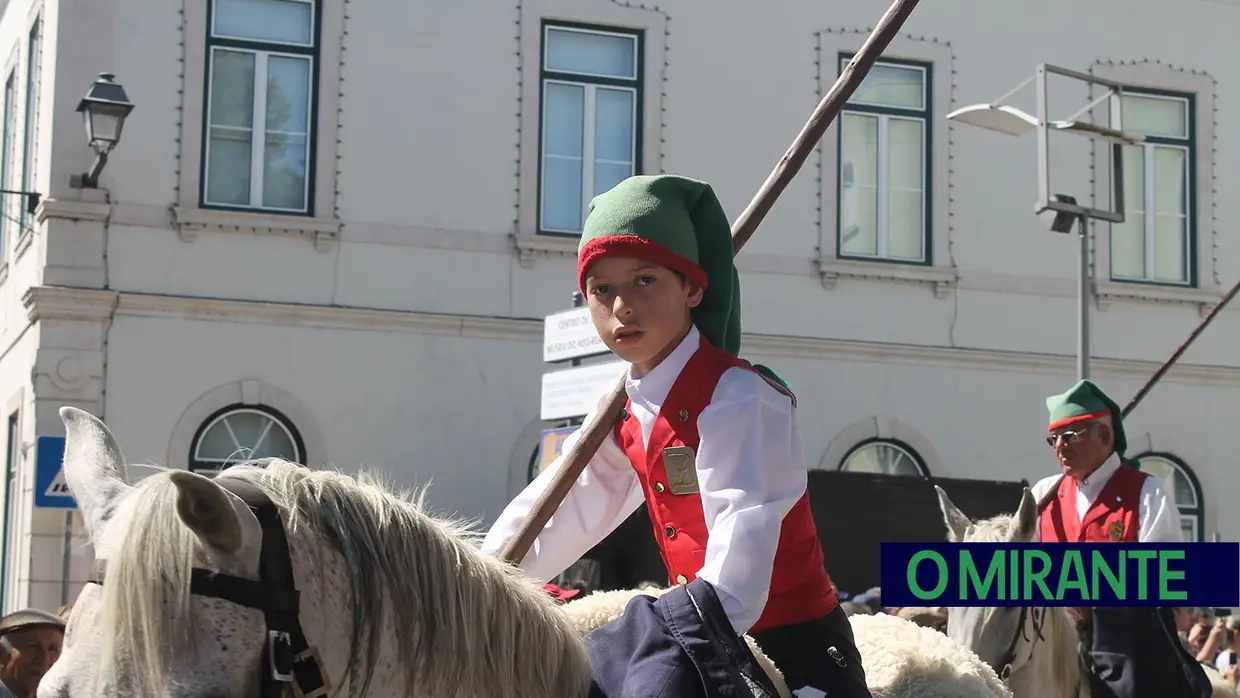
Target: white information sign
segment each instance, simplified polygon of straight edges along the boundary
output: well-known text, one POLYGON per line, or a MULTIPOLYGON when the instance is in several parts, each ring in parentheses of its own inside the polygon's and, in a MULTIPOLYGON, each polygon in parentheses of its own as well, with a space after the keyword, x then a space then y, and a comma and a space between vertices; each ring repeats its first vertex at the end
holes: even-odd
POLYGON ((541 420, 553 420, 582 417, 598 405, 598 400, 613 387, 627 368, 627 363, 618 361, 546 373, 542 377, 541 420))
POLYGON ((559 312, 545 317, 543 358, 545 362, 551 363, 604 354, 609 351, 595 329, 588 308, 582 307, 559 312))

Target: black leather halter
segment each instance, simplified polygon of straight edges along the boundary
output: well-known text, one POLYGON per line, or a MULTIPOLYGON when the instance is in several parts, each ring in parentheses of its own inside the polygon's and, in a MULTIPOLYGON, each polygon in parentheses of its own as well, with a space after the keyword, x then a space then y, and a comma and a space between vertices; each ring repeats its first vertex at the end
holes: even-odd
MULTIPOLYGON (((1045 643, 1043 629, 1050 609, 1044 607, 1036 609, 1021 607, 1017 629, 1006 650, 996 665, 992 666, 1002 680, 1006 682, 1013 672, 1017 646, 1022 638, 1031 643, 1030 653, 1031 657, 1039 640, 1045 643), (1033 614, 1033 638, 1028 635, 1028 620, 1031 613, 1033 614)), ((1061 475, 1037 503, 1035 525, 1039 524, 1042 515, 1054 499, 1065 476, 1061 475)))
MULTIPOLYGON (((220 599, 245 607, 262 611, 265 617, 266 637, 260 671, 260 698, 280 698, 287 686, 296 698, 323 698, 329 694, 329 686, 317 649, 309 645, 299 621, 299 593, 296 587, 284 525, 274 504, 259 489, 244 481, 219 476, 214 482, 240 498, 251 508, 261 526, 262 538, 258 581, 198 568, 192 570, 191 593, 202 597, 220 599)), ((103 570, 101 565, 95 584, 103 584, 103 570)))

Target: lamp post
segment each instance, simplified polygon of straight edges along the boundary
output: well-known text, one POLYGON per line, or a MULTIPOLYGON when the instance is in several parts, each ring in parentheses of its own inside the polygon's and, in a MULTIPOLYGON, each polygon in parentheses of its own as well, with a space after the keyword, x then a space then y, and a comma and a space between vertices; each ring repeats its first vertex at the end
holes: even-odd
POLYGON ((71 176, 71 185, 75 188, 96 188, 99 176, 107 163, 108 155, 120 140, 125 120, 134 107, 128 98, 123 87, 115 81, 115 74, 101 73, 80 102, 76 111, 83 114, 88 143, 97 156, 88 173, 71 176))
POLYGON ((1077 379, 1089 378, 1091 337, 1090 308, 1093 300, 1089 258, 1090 240, 1089 219, 1118 223, 1124 223, 1123 146, 1141 143, 1145 137, 1122 131, 1122 85, 1099 77, 1047 64, 1040 64, 1033 75, 991 103, 966 106, 949 113, 946 118, 956 122, 1018 137, 1037 130, 1038 175, 1039 189, 1035 216, 1051 210, 1055 214, 1050 226, 1053 233, 1070 234, 1075 226, 1079 231, 1077 379), (1111 209, 1098 209, 1080 205, 1074 196, 1050 192, 1049 136, 1051 132, 1067 133, 1111 144, 1111 209), (1051 120, 1048 115, 1047 82, 1051 74, 1103 88, 1104 94, 1063 120, 1051 120), (1030 84, 1036 83, 1037 116, 1033 116, 1003 102, 1030 84), (1103 126, 1079 118, 1100 105, 1109 100, 1111 126, 1103 126))

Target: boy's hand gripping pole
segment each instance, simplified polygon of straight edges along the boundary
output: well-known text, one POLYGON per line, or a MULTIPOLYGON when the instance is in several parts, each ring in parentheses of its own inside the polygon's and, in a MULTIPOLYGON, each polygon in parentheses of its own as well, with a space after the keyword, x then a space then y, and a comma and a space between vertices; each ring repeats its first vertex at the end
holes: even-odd
MULTIPOLYGON (((862 47, 815 109, 807 122, 749 204, 732 226, 734 256, 744 246, 837 116, 916 7, 919 0, 895 0, 862 47)), ((585 428, 581 438, 566 455, 563 463, 518 530, 507 542, 501 553, 501 558, 518 566, 587 465, 614 428, 625 402, 626 376, 622 376, 609 395, 604 407, 585 428)))

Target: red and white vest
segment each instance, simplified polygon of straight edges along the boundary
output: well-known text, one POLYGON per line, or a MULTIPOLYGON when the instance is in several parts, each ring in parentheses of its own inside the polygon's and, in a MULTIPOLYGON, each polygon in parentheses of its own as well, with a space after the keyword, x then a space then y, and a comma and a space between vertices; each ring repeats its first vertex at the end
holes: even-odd
MULTIPOLYGON (((700 493, 673 494, 664 465, 664 449, 687 446, 696 454, 700 441, 696 418, 708 407, 720 377, 731 367, 754 368, 703 340, 674 383, 653 426, 648 449, 644 448, 640 422, 632 415, 630 402, 616 428, 616 438, 640 478, 654 532, 671 582, 681 584, 691 581, 704 564, 708 535, 700 493)), ((775 559, 768 602, 751 632, 809 621, 824 616, 835 608, 838 600, 825 567, 822 551, 806 492, 784 519, 775 559)))
POLYGON ((1061 481, 1056 495, 1040 516, 1040 533, 1042 542, 1138 542, 1140 528, 1139 513, 1142 488, 1149 475, 1122 463, 1115 471, 1094 500, 1083 518, 1078 513, 1076 480, 1065 476, 1061 481))

